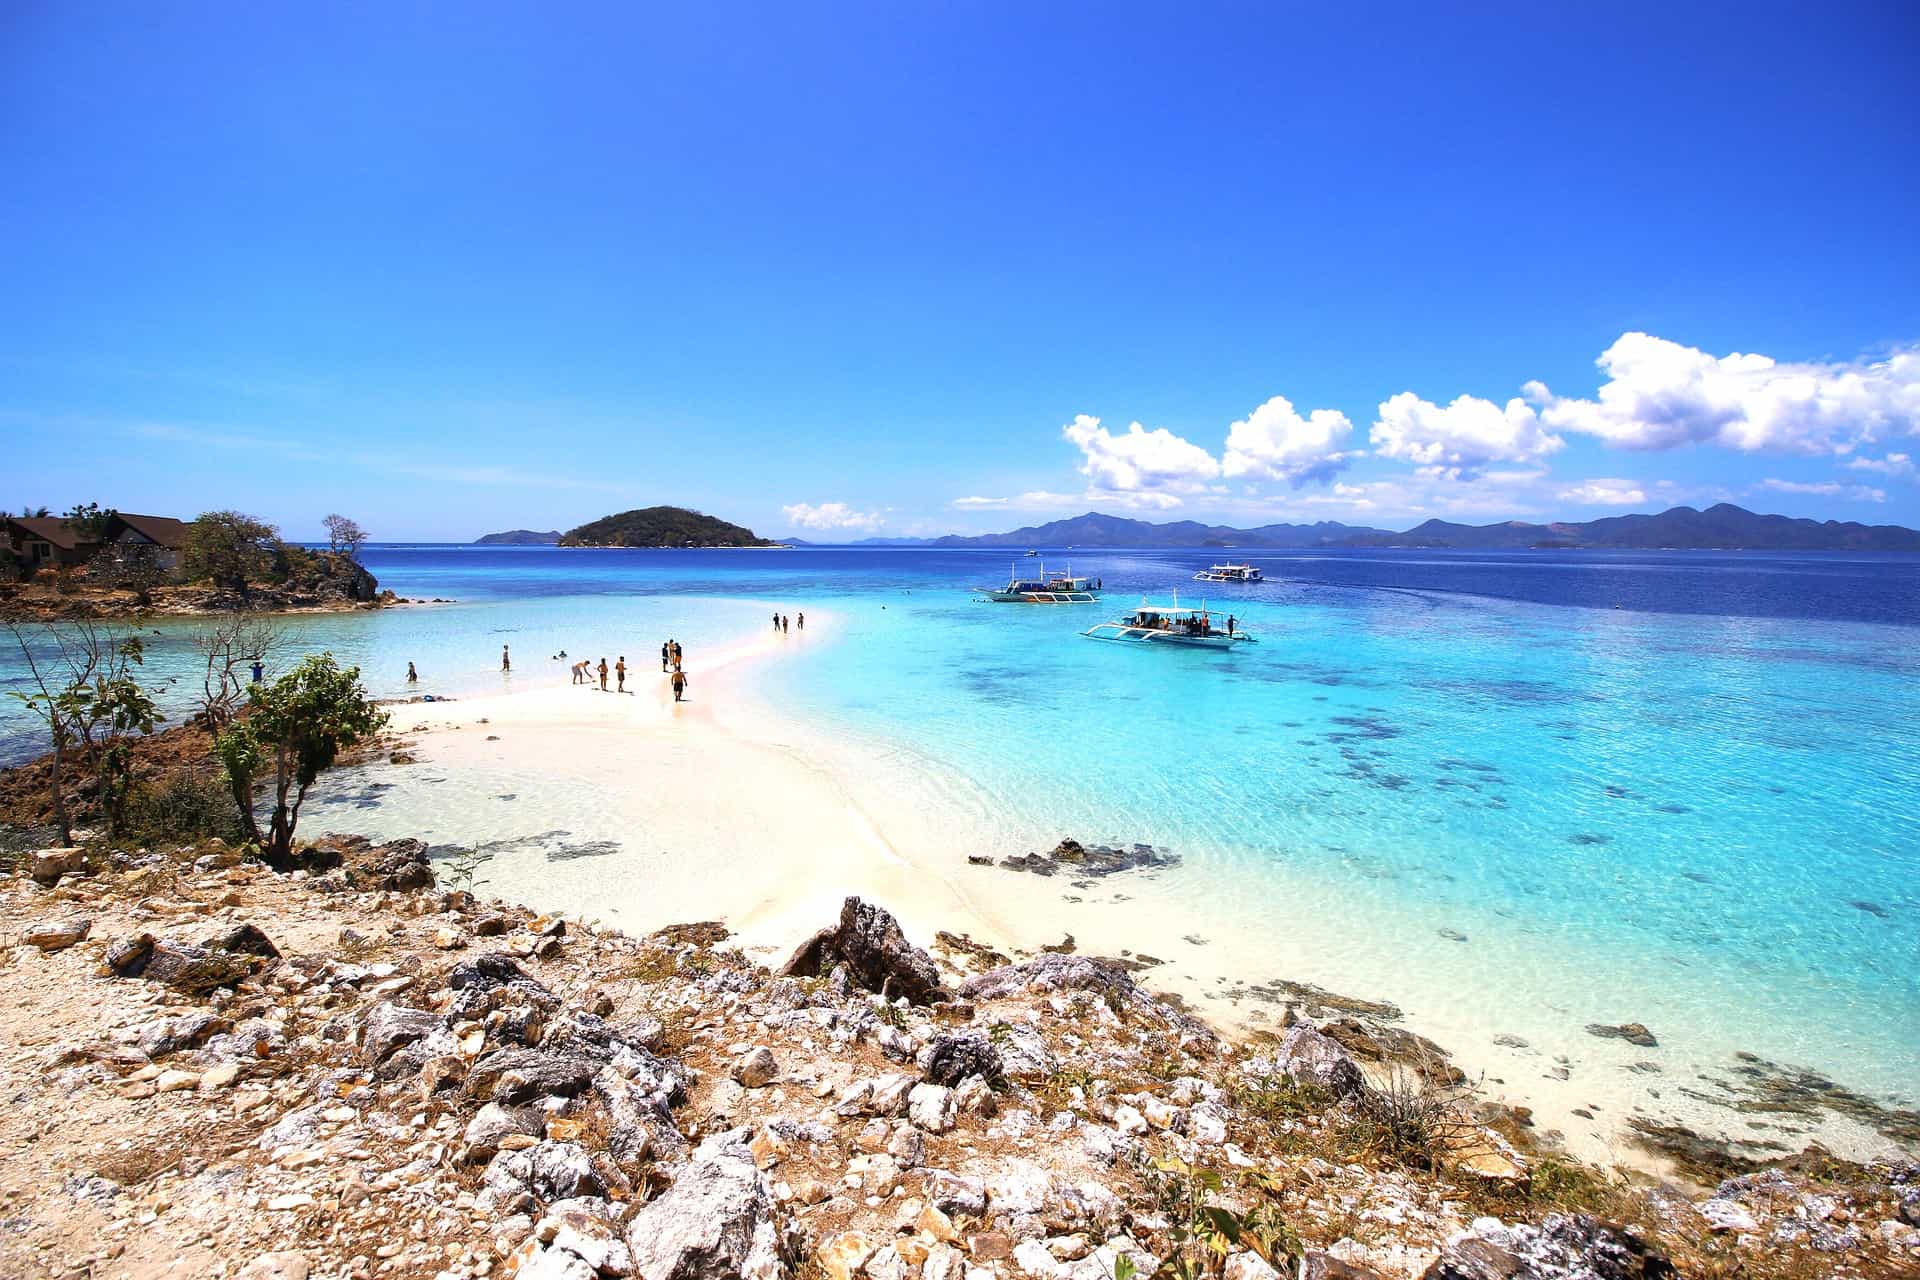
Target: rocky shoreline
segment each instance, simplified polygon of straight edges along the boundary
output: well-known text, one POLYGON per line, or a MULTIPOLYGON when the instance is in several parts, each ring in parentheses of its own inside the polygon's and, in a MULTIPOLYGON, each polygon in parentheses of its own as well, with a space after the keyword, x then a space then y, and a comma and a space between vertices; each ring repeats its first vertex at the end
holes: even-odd
POLYGON ((40 850, 0 885, 16 940, 0 969, 0 1014, 12 1045, 0 1073, 11 1106, 0 1114, 0 1270, 8 1274, 299 1277, 826 1277, 830 1280, 1104 1280, 1133 1274, 1382 1278, 1897 1275, 1920 1263, 1920 1167, 1781 1161, 1701 1189, 1630 1181, 1566 1160, 1528 1134, 1523 1114, 1483 1105, 1445 1081, 1410 1080, 1394 1045, 1370 1061, 1338 1016, 1232 1041, 1141 987, 1126 965, 1077 954, 1008 958, 953 934, 923 952, 880 907, 857 900, 787 957, 750 958, 712 921, 634 937, 437 886, 423 845, 329 838, 291 876, 276 875, 217 842, 163 851, 40 850))

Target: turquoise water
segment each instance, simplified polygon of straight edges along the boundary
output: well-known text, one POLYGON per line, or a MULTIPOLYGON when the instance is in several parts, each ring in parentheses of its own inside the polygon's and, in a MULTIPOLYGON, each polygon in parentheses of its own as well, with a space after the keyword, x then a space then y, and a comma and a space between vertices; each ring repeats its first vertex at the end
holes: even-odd
MULTIPOLYGON (((1186 860, 1174 883, 1198 914, 1243 915, 1279 932, 1313 914, 1374 915, 1411 934, 1397 953, 1359 936, 1325 971, 1364 973, 1368 995, 1407 999, 1443 986, 1470 1003, 1477 987, 1550 1006, 1570 1028, 1661 1010, 1682 1045, 1693 1023, 1716 1055, 1735 1042, 1899 1099, 1920 1093, 1920 562, 1912 558, 1648 555, 1254 554, 1271 579, 1261 587, 1203 587, 1260 638, 1232 652, 1163 651, 1085 641, 1077 632, 1150 594, 1201 597, 1190 575, 1217 552, 1074 554, 1074 570, 1105 578, 1106 604, 1055 608, 983 604, 963 588, 1003 578, 1006 553, 913 550, 675 553, 384 548, 369 553, 373 570, 400 593, 457 596, 457 605, 292 622, 296 646, 327 647, 363 667, 376 693, 401 695, 406 661, 419 663, 425 691, 462 695, 566 679, 553 653, 625 655, 644 672, 668 634, 680 638, 697 673, 700 654, 765 627, 770 610, 831 612, 836 636, 753 671, 753 694, 821 734, 867 743, 965 799, 954 856, 1045 848, 1061 836, 1166 845, 1186 860), (514 674, 497 671, 500 643, 515 646, 514 674)), ((151 667, 183 675, 191 664, 183 626, 160 626, 151 667)), ((0 740, 16 757, 26 747, 17 713, 0 711, 0 740)))

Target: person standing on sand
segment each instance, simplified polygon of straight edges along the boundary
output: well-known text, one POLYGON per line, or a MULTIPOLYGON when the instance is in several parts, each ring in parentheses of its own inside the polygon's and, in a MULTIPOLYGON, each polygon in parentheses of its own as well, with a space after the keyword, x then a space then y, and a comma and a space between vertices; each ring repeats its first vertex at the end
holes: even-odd
POLYGON ((802 631, 804 631, 804 613, 803 611, 796 614, 795 618, 796 626, 802 631))
POLYGON ((676 667, 670 681, 676 703, 682 701, 685 689, 688 683, 688 679, 684 671, 676 667))
POLYGON ((607 691, 607 685, 609 670, 606 660, 602 656, 598 665, 598 683, 601 691, 607 691))
POLYGON ((777 612, 772 617, 773 628, 776 632, 781 630, 781 617, 777 612))
POLYGON ((409 684, 417 683, 419 678, 414 662, 409 661, 406 679, 409 684))
POLYGON ((503 643, 501 667, 503 672, 510 671, 511 666, 509 646, 503 643))
POLYGON ((616 663, 615 670, 617 678, 617 692, 624 692, 624 683, 627 670, 624 655, 620 655, 616 663))
POLYGON ((664 643, 661 647, 661 668, 664 674, 669 668, 671 653, 671 641, 664 643))
POLYGON ((675 639, 672 643, 672 664, 675 671, 679 671, 683 664, 683 652, 682 645, 675 639))

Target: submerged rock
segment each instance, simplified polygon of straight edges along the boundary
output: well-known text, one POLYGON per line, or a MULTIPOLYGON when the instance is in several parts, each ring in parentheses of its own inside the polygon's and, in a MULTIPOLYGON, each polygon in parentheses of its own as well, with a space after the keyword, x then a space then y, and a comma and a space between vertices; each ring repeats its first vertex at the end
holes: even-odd
POLYGON ((1640 1047, 1658 1047, 1658 1041, 1645 1025, 1635 1022, 1616 1025, 1600 1024, 1589 1024, 1585 1029, 1592 1035, 1602 1038, 1618 1038, 1640 1047))
POLYGON ((1135 869, 1154 869, 1178 864, 1178 856, 1162 852, 1147 844, 1135 844, 1125 849, 1108 846, 1084 846, 1069 837, 1048 853, 1029 853, 1002 859, 998 865, 1004 868, 1044 876, 1062 873, 1079 878, 1100 878, 1135 869))

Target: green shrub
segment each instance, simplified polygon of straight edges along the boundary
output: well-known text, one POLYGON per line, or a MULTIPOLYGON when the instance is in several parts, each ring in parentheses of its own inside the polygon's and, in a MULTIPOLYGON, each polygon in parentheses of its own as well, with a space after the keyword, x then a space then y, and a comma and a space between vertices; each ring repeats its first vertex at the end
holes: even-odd
POLYGON ((159 784, 137 787, 128 803, 125 824, 126 834, 133 843, 188 843, 216 837, 236 844, 246 840, 246 829, 229 788, 221 780, 190 774, 176 774, 159 784))

